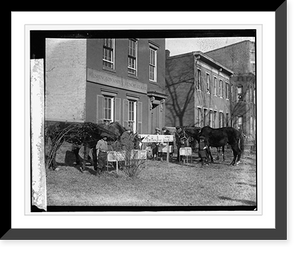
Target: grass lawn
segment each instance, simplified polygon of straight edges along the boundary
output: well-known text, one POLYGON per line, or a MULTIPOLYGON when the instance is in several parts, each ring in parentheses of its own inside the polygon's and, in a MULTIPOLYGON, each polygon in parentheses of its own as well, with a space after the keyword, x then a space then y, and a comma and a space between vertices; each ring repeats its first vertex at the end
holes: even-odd
POLYGON ((228 149, 227 154, 227 161, 223 162, 218 161, 213 164, 203 166, 196 161, 187 165, 166 162, 146 160, 146 165, 138 177, 133 179, 128 177, 120 170, 118 175, 113 172, 103 172, 97 175, 94 172, 91 168, 83 173, 73 166, 64 162, 65 151, 57 156, 57 160, 61 160, 59 168, 54 171, 47 170, 47 196, 48 206, 219 206, 252 205, 256 205, 256 160, 254 155, 244 155, 242 163, 236 166, 228 166, 232 157, 231 153, 228 149))

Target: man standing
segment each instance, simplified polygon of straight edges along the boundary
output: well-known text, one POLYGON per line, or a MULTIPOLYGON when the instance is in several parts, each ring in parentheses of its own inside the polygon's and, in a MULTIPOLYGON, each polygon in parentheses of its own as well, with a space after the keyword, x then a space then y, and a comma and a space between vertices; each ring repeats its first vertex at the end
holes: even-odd
POLYGON ((100 139, 97 143, 96 147, 98 160, 99 167, 101 171, 105 168, 107 161, 107 154, 108 148, 107 141, 107 137, 103 137, 103 139, 100 139))

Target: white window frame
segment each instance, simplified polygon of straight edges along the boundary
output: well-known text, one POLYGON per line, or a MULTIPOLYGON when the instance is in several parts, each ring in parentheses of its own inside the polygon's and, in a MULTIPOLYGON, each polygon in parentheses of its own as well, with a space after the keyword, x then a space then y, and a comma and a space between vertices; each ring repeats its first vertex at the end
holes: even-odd
POLYGON ((157 54, 158 48, 151 44, 149 46, 149 80, 153 82, 157 82, 157 54), (154 70, 153 79, 151 79, 150 70, 152 67, 154 70), (155 53, 154 54, 154 62, 152 61, 152 57, 151 52, 155 53))
POLYGON ((132 125, 132 130, 135 134, 137 130, 137 100, 133 99, 128 99, 128 124, 131 125, 132 125), (133 106, 133 119, 132 118, 131 112, 132 112, 130 109, 131 109, 131 103, 133 106))
POLYGON ((114 70, 115 68, 115 39, 110 38, 107 38, 103 39, 103 58, 102 56, 103 64, 103 68, 106 69, 110 69, 114 70), (111 60, 105 58, 105 50, 110 50, 111 48, 112 52, 111 60), (112 47, 107 47, 105 44, 105 40, 107 39, 111 39, 112 41, 112 47), (112 66, 113 67, 107 66, 105 64, 105 63, 111 64, 112 66))
POLYGON ((138 41, 135 39, 129 39, 128 42, 128 74, 135 76, 137 76, 137 65, 138 51, 137 53, 138 45, 138 41), (135 44, 134 47, 135 47, 134 50, 135 51, 134 56, 131 52, 132 48, 130 42, 131 44, 131 42, 135 44), (130 65, 130 59, 134 60, 134 65, 132 68, 130 65))
POLYGON ((104 99, 104 106, 103 111, 104 109, 103 114, 103 120, 105 123, 109 123, 114 121, 114 97, 112 96, 106 96, 105 94, 104 99), (110 101, 110 106, 111 106, 110 110, 111 110, 110 114, 110 118, 107 118, 106 111, 107 107, 106 109, 106 102, 107 100, 110 101))

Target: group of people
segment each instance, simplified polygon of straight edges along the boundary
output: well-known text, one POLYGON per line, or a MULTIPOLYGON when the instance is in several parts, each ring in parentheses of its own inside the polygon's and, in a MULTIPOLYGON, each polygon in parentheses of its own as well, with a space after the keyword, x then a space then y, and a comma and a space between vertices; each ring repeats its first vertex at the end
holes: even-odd
MULTIPOLYGON (((107 137, 104 137, 98 141, 96 146, 96 150, 98 165, 98 167, 102 170, 106 167, 107 161, 107 153, 109 149, 107 141, 107 137)), ((131 131, 129 128, 128 130, 123 133, 120 139, 121 144, 123 150, 132 150, 134 147, 131 131)), ((201 164, 208 163, 208 148, 204 137, 202 136, 201 135, 199 142, 199 156, 201 164)), ((160 134, 157 130, 155 134, 160 134)))

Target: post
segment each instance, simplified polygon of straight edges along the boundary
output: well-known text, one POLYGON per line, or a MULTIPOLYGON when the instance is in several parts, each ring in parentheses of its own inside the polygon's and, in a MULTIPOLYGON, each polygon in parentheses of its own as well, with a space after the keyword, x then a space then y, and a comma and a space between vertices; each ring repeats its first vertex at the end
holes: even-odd
POLYGON ((169 164, 169 142, 167 142, 167 161, 169 164))
POLYGON ((118 160, 116 158, 116 174, 118 174, 118 160))

